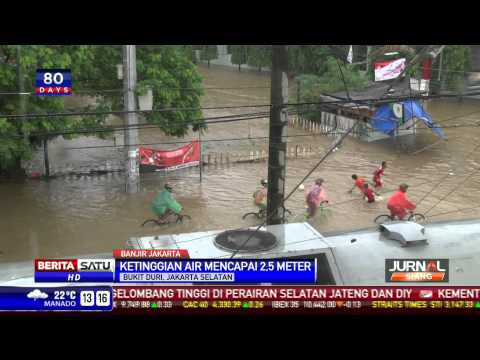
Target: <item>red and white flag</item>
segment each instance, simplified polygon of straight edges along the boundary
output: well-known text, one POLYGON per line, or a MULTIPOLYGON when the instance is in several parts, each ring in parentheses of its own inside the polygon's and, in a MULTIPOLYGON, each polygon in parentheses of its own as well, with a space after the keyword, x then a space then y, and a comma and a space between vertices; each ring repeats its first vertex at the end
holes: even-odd
POLYGON ((381 81, 393 79, 397 78, 405 69, 406 65, 406 61, 405 57, 400 59, 386 61, 378 62, 374 63, 375 73, 375 81, 381 81))

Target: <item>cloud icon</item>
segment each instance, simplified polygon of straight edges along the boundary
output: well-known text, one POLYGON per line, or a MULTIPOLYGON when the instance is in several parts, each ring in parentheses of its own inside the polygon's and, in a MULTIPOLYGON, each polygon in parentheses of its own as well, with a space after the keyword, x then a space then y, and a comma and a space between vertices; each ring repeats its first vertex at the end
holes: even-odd
POLYGON ((40 299, 44 299, 48 298, 48 296, 47 294, 43 292, 38 289, 36 289, 27 294, 27 298, 33 299, 35 300, 40 299))

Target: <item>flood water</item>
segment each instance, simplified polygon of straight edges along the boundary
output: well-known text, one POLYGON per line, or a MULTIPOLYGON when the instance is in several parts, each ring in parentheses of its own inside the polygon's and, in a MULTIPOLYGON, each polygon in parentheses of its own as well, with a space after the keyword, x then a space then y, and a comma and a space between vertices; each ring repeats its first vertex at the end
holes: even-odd
MULTIPOLYGON (((124 191, 124 175, 120 173, 97 176, 71 176, 54 178, 49 181, 33 180, 0 183, 0 262, 23 261, 39 257, 58 257, 107 252, 124 246, 126 240, 131 236, 227 229, 255 225, 258 221, 241 219, 242 214, 252 210, 252 194, 259 184, 260 178, 267 178, 267 163, 251 163, 204 167, 201 183, 198 168, 179 170, 168 175, 168 181, 173 183, 178 200, 193 219, 189 222, 160 228, 141 228, 140 224, 150 216, 150 202, 163 185, 165 176, 155 173, 141 175, 141 192, 127 195, 124 191)), ((415 203, 431 192, 418 206, 418 212, 428 212, 427 217, 432 221, 480 217, 480 209, 455 211, 480 205, 480 172, 476 172, 480 164, 480 129, 476 127, 450 127, 454 125, 475 125, 480 119, 480 102, 435 100, 425 104, 427 110, 437 122, 457 117, 444 123, 449 140, 424 149, 439 139, 428 129, 420 129, 413 145, 407 148, 388 142, 367 144, 350 138, 320 166, 305 184, 307 190, 317 176, 324 178, 331 207, 331 215, 314 219, 310 223, 321 232, 349 230, 373 226, 374 217, 386 212, 386 200, 399 183, 405 182, 410 185, 408 195, 415 203), (383 200, 373 204, 364 203, 359 193, 347 194, 352 185, 351 174, 356 173, 371 179, 371 174, 383 159, 388 161, 383 200), (445 197, 443 201, 430 210, 440 200, 445 197)), ((209 69, 202 66, 200 71, 204 78, 204 88, 224 88, 220 89, 207 89, 202 101, 203 107, 266 104, 270 102, 269 75, 215 67, 209 69)), ((267 141, 249 139, 215 142, 209 140, 262 137, 268 135, 268 118, 240 122, 211 125, 202 138, 204 142, 203 151, 237 151, 267 149, 267 141)), ((51 166, 61 163, 83 164, 110 159, 122 159, 123 152, 118 148, 67 149, 69 148, 113 144, 113 140, 104 141, 93 138, 84 138, 68 141, 58 138, 49 145, 51 166)), ((287 194, 318 161, 321 154, 304 158, 287 159, 287 194)), ((139 132, 139 143, 154 143, 156 148, 173 148, 174 144, 164 144, 197 138, 197 134, 190 134, 179 140, 162 135, 158 130, 144 129, 139 132)), ((291 137, 288 142, 311 145, 316 148, 327 149, 334 140, 331 136, 291 137)), ((305 192, 297 191, 285 205, 295 214, 290 221, 303 221, 305 192)), ((210 117, 262 111, 256 108, 205 110, 203 116, 210 117)), ((303 130, 288 128, 289 135, 303 135, 303 130)), ((42 162, 39 154, 35 164, 41 168, 42 162)), ((122 134, 118 133, 115 142, 121 144, 122 134)))

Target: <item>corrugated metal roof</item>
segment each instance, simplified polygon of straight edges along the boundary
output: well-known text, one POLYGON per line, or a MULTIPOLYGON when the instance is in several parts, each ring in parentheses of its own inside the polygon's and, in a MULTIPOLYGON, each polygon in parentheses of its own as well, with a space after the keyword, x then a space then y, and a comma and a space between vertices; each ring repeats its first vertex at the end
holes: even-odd
MULTIPOLYGON (((453 222, 429 224, 425 226, 428 244, 403 247, 398 241, 386 239, 379 231, 368 230, 325 238, 327 242, 332 246, 334 255, 346 285, 393 285, 385 282, 385 258, 450 258, 450 285, 471 285, 480 283, 480 220, 474 220, 453 222), (354 243, 350 241, 356 239, 354 243)), ((424 283, 408 283, 412 285, 429 285, 424 283)), ((430 283, 430 285, 438 285, 441 283, 430 283)))
MULTIPOLYGON (((375 228, 345 233, 324 237, 307 223, 302 223, 268 226, 262 229, 272 232, 279 240, 278 247, 262 253, 238 254, 237 258, 271 258, 325 254, 333 276, 337 285, 406 285, 399 283, 385 283, 385 258, 422 258, 426 259, 445 258, 450 259, 450 281, 447 285, 475 285, 480 283, 480 220, 466 220, 462 221, 434 223, 425 225, 426 230, 427 244, 403 247, 400 242, 386 238, 379 230, 375 228)), ((132 247, 146 249, 160 248, 165 249, 188 249, 191 258, 229 258, 232 253, 217 248, 213 243, 214 236, 224 230, 184 234, 155 236, 130 239, 129 243, 132 247)), ((0 283, 5 286, 34 286, 33 277, 33 264, 30 263, 29 277, 0 283)), ((439 285, 439 283, 409 283, 409 285, 439 285)), ((12 267, 8 270, 19 272, 19 268, 12 267)), ((50 286, 54 284, 42 284, 42 286, 50 286)), ((112 256, 105 254, 106 259, 112 256)))

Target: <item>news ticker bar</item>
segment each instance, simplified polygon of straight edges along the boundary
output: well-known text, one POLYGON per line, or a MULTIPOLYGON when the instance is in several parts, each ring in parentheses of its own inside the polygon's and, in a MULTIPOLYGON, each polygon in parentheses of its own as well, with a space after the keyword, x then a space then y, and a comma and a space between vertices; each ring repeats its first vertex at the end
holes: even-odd
POLYGON ((370 309, 418 309, 471 310, 480 315, 480 287, 358 287, 314 286, 131 286, 93 287, 69 286, 71 287, 42 287, 34 288, 12 287, 0 287, 0 311, 110 311, 116 309, 149 309, 157 311, 161 310, 202 309, 218 310, 225 309, 303 309, 307 311, 341 309, 347 310, 370 309))
POLYGON ((108 283, 183 283, 258 283, 311 284, 316 282, 317 274, 317 259, 302 260, 232 259, 184 259, 80 259, 56 260, 41 259, 35 260, 35 282, 44 283, 69 282, 108 283))
POLYGON ((41 287, 37 288, 15 287, 0 287, 0 311, 111 311, 113 308, 113 295, 111 287, 41 287))
POLYGON ((479 302, 465 301, 377 301, 370 302, 366 301, 260 301, 155 301, 118 301, 114 300, 114 310, 118 309, 143 310, 163 311, 176 310, 195 310, 200 309, 207 310, 252 309, 257 310, 268 309, 293 311, 298 310, 308 311, 309 312, 335 310, 339 312, 344 311, 359 311, 372 310, 368 313, 374 314, 376 310, 426 310, 439 311, 472 310, 473 313, 480 315, 480 309, 479 302))

